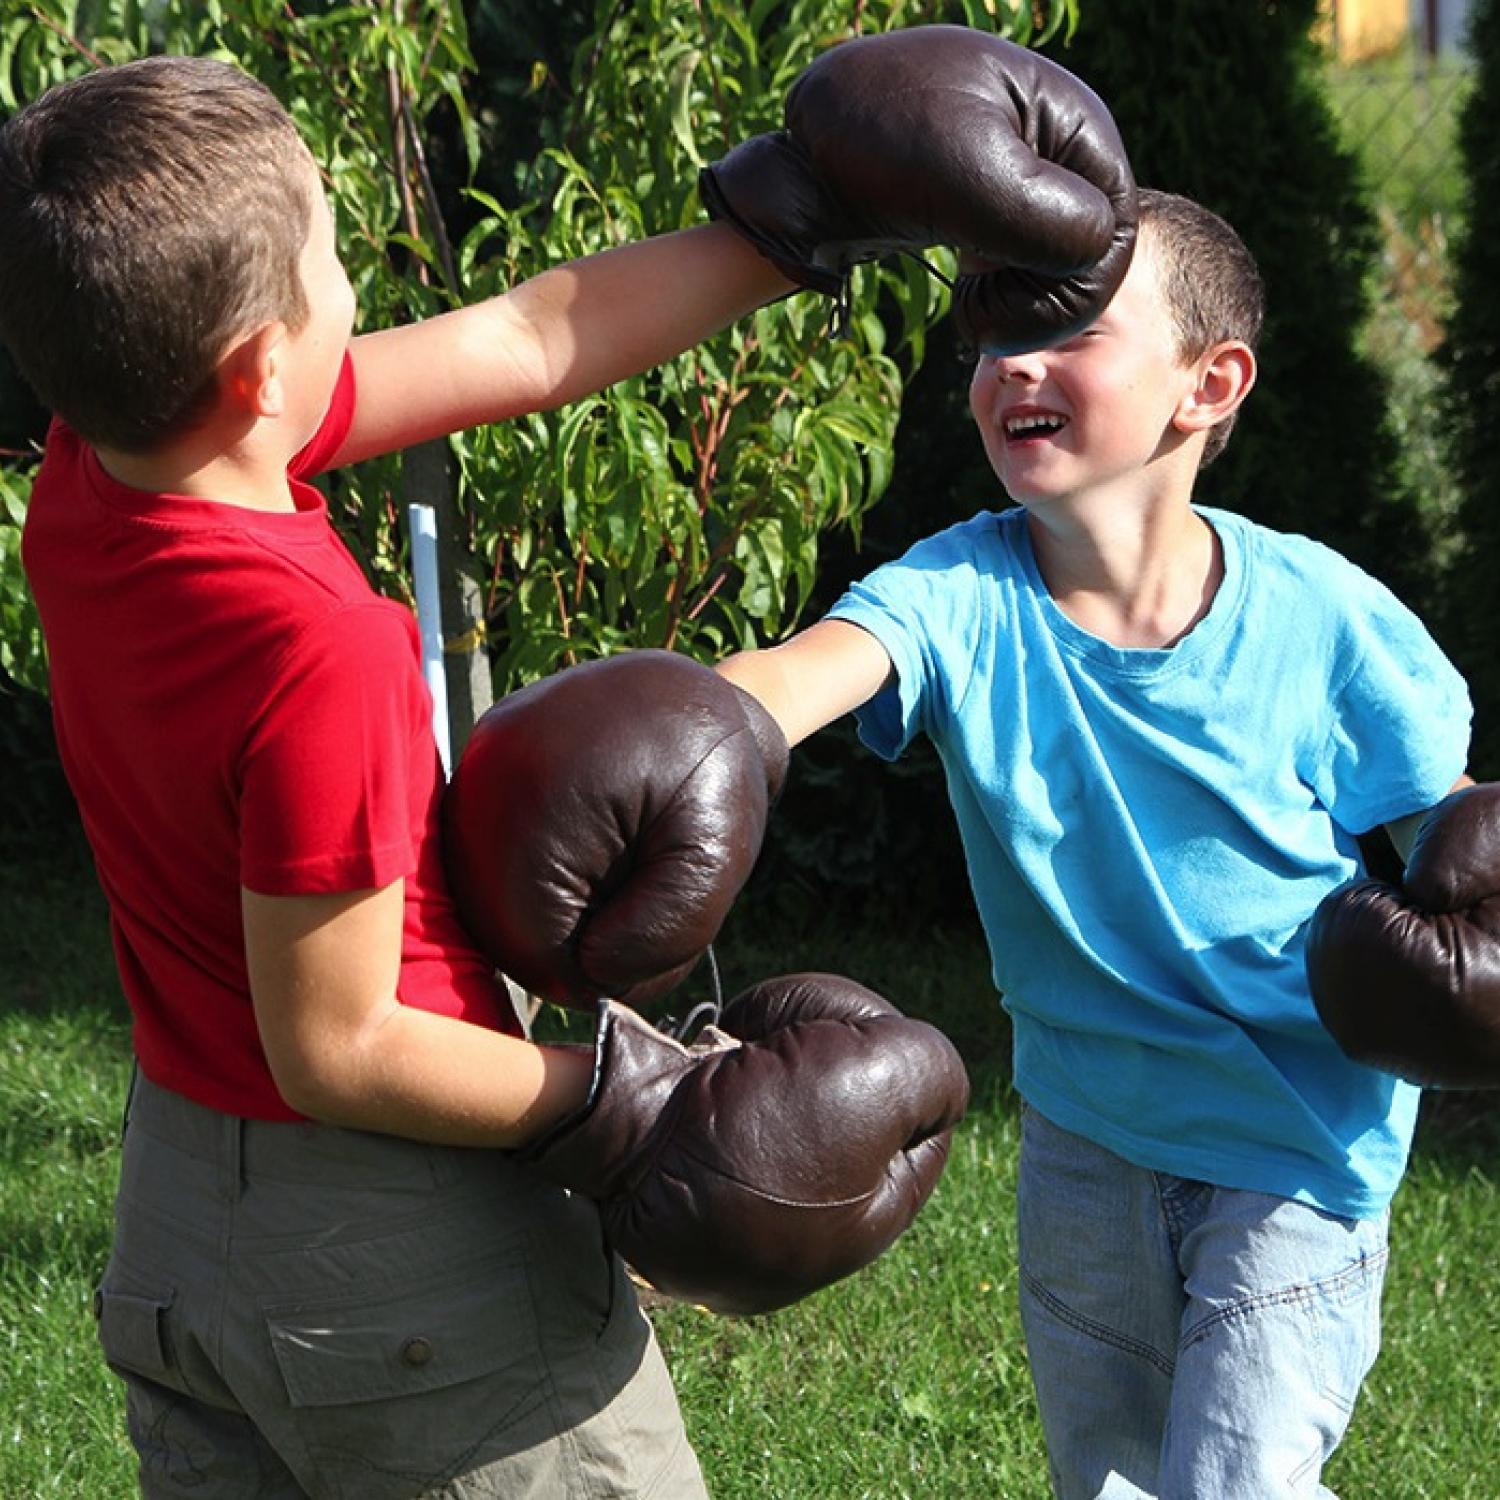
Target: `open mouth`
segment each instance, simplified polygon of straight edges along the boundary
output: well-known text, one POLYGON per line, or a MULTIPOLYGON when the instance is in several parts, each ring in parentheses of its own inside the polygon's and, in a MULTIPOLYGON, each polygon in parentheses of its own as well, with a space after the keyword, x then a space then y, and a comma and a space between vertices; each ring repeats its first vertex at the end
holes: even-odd
POLYGON ((1060 415, 1045 413, 1013 414, 1004 420, 1003 429, 1007 442, 1015 443, 1048 437, 1060 431, 1067 425, 1068 419, 1060 415))

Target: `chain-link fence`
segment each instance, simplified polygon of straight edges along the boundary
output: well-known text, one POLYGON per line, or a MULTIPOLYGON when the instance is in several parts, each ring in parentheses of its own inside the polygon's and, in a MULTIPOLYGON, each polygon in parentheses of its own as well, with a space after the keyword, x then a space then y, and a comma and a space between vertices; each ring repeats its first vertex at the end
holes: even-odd
POLYGON ((1460 53, 1431 57, 1415 52, 1356 66, 1331 66, 1328 79, 1329 94, 1345 140, 1360 160, 1386 238, 1386 291, 1414 327, 1421 347, 1431 349, 1440 336, 1440 320, 1447 296, 1447 247, 1463 212, 1464 176, 1457 146, 1457 122, 1473 71, 1460 53))
POLYGON ((1375 198, 1387 207, 1413 232, 1423 220, 1437 213, 1450 218, 1462 207, 1462 177, 1456 150, 1455 123, 1473 71, 1460 53, 1433 59, 1415 54, 1360 66, 1332 67, 1329 76, 1330 96, 1348 145, 1361 157, 1375 198))
POLYGON ((1465 175, 1457 144, 1458 122, 1473 70, 1460 53, 1432 57, 1415 51, 1358 65, 1329 65, 1328 92, 1345 142, 1360 161, 1382 231, 1383 249, 1380 283, 1365 337, 1367 351, 1388 376, 1392 424, 1402 446, 1406 471, 1433 528, 1434 557, 1446 556, 1456 540, 1455 522, 1460 499, 1432 411, 1442 392, 1434 352, 1442 342, 1451 298, 1449 247, 1464 212, 1465 175))

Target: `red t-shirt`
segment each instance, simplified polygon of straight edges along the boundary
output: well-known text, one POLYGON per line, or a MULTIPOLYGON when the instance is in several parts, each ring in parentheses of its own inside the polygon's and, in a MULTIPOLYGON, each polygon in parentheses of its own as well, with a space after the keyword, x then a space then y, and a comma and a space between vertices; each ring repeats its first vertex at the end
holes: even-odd
POLYGON ((259 1040, 246 976, 240 888, 278 896, 376 888, 405 877, 405 917, 398 994, 403 1003, 516 1034, 520 1031, 503 988, 458 925, 443 878, 437 817, 443 783, 412 612, 374 593, 330 524, 323 498, 305 479, 323 468, 349 431, 356 394, 347 360, 323 427, 289 470, 295 512, 272 512, 127 488, 106 475, 91 447, 59 421, 52 425, 26 522, 22 553, 47 640, 57 740, 109 904, 118 967, 133 1014, 136 1053, 149 1079, 217 1110, 262 1119, 298 1119, 277 1093, 259 1040))

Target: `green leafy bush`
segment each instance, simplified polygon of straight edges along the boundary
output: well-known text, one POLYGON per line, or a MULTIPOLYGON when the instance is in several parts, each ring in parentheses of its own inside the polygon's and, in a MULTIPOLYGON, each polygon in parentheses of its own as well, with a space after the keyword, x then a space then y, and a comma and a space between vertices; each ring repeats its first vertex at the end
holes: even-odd
MULTIPOLYGON (((142 6, 129 0, 33 0, 0 29, 0 107, 9 111, 65 75, 153 51, 212 53, 232 59, 268 83, 287 104, 323 168, 365 328, 380 327, 493 294, 549 265, 702 219, 695 183, 700 164, 750 133, 776 125, 786 88, 820 48, 854 32, 948 17, 998 24, 983 3, 915 5, 896 0, 795 0, 746 6, 729 0, 648 0, 626 7, 600 0, 562 78, 536 57, 526 87, 547 99, 533 114, 512 85, 497 119, 529 117, 528 160, 518 160, 469 101, 478 91, 464 8, 448 0, 371 0, 371 4, 294 9, 275 0, 222 0, 142 6)), ((787 630, 812 592, 821 533, 858 524, 888 481, 903 380, 921 359, 925 329, 943 310, 947 292, 919 267, 894 265, 860 275, 847 338, 828 338, 828 303, 802 295, 764 311, 666 366, 563 411, 469 432, 454 441, 458 504, 449 512, 483 594, 479 626, 501 691, 575 659, 648 644, 711 657, 787 630)), ((393 457, 331 479, 332 512, 372 577, 390 593, 406 593, 402 462, 393 457)), ((577 37, 577 21, 535 2, 513 17, 482 5, 487 32, 524 53, 527 38, 577 37)), ((43 681, 33 622, 28 616, 6 669, 33 687, 43 681)), ((5 528, 25 499, 25 463, 9 470, 5 528)), ((1032 8, 1000 7, 1002 23, 1021 36, 1032 31, 1032 8)), ((25 616, 13 568, 0 573, 8 612, 25 616)))

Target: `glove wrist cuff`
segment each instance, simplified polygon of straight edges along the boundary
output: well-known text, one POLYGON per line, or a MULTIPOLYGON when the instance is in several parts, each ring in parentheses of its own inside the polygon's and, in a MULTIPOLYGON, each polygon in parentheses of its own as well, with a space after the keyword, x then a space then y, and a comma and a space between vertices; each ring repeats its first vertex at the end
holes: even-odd
POLYGON ((517 1158, 563 1186, 597 1199, 628 1190, 632 1179, 644 1169, 650 1137, 662 1128, 668 1098, 679 1077, 692 1066, 688 1050, 618 1002, 605 998, 598 1005, 593 1073, 588 1095, 581 1107, 521 1150, 517 1158))

